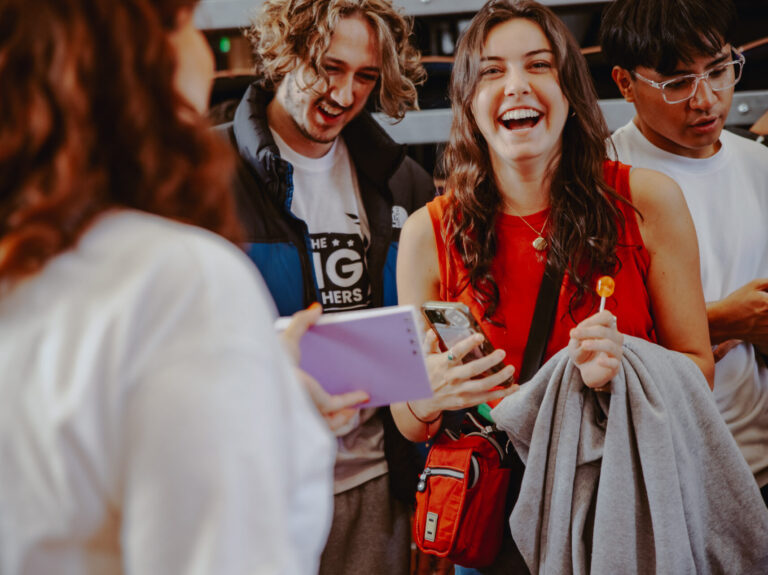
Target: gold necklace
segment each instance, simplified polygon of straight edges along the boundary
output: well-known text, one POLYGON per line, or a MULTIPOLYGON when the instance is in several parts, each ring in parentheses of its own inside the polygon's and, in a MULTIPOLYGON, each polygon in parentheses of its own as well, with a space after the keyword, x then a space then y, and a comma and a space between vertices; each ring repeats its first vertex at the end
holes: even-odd
POLYGON ((543 236, 544 231, 548 221, 549 213, 540 231, 538 231, 532 226, 521 216, 517 214, 514 214, 523 221, 523 223, 535 233, 537 234, 537 237, 533 240, 532 245, 534 249, 540 252, 546 250, 548 246, 548 242, 543 236))

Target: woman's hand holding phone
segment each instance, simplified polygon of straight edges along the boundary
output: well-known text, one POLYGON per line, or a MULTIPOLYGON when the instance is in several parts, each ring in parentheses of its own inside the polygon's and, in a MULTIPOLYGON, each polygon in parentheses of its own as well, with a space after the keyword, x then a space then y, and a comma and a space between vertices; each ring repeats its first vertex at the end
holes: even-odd
POLYGON ((502 389, 493 389, 506 383, 514 374, 514 366, 505 366, 500 371, 475 379, 503 361, 506 352, 499 349, 490 354, 466 363, 462 362, 463 358, 483 342, 485 337, 480 334, 474 334, 456 343, 447 352, 440 352, 437 337, 430 328, 425 337, 424 344, 427 355, 426 362, 431 385, 434 393, 432 398, 410 402, 414 411, 424 420, 430 420, 447 410, 456 410, 473 407, 485 402, 501 399, 517 390, 518 385, 514 384, 502 389))

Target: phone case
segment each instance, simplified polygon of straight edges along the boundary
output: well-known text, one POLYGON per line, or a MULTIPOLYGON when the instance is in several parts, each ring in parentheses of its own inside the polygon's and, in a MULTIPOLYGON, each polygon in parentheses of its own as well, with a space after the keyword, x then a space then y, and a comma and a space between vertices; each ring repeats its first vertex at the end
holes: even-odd
MULTIPOLYGON (((466 363, 492 353, 495 349, 483 332, 482 328, 472 315, 469 309, 465 304, 458 302, 429 301, 422 305, 422 312, 430 328, 436 333, 442 350, 446 351, 460 341, 478 332, 484 336, 484 341, 463 357, 462 361, 466 363)), ((477 377, 483 377, 499 371, 504 368, 505 363, 499 363, 477 377)), ((505 385, 510 385, 514 379, 510 379, 505 385)))

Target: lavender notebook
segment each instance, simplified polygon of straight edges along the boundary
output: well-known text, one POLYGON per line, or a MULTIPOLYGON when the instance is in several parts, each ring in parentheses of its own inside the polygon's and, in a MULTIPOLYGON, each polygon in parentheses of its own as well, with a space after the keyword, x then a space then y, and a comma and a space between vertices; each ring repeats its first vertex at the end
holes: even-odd
MULTIPOLYGON (((300 367, 314 377, 329 393, 336 394, 357 390, 365 390, 371 399, 366 408, 432 396, 423 353, 420 345, 421 333, 414 306, 394 306, 382 308, 345 312, 323 315, 316 325, 311 327, 300 342, 301 356, 300 367)), ((280 318, 275 325, 278 330, 283 330, 291 318, 280 318)))

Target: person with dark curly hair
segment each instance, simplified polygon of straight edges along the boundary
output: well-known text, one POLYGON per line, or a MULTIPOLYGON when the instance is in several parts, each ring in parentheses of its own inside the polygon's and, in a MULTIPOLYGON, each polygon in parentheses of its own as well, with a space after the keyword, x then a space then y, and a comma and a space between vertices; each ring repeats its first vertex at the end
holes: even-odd
MULTIPOLYGON (((409 213, 422 206, 435 195, 431 177, 394 143, 366 109, 367 102, 395 120, 417 105, 416 85, 425 78, 417 50, 410 44, 411 22, 394 9, 390 0, 266 0, 247 34, 252 44, 256 79, 243 96, 231 124, 222 126, 240 155, 235 190, 249 254, 260 270, 281 314, 291 314, 317 301, 330 312, 392 305, 397 302, 395 271, 399 232, 409 213)), ((355 421, 338 430, 334 520, 319 571, 324 574, 407 574, 409 569, 410 545, 409 509, 418 473, 414 449, 399 435, 386 409, 362 409, 355 421)))
POLYGON ((295 376, 294 369, 273 330, 274 311, 268 293, 249 259, 232 242, 244 237, 229 188, 233 155, 202 119, 213 77, 213 56, 204 37, 193 26, 194 0, 0 0, 0 373, 0 571, 5 575, 53 573, 64 575, 103 574, 270 573, 290 575, 315 573, 331 518, 334 440, 295 376))
MULTIPOLYGON (((551 10, 533 1, 498 1, 488 2, 472 20, 459 41, 450 86, 453 121, 444 157, 446 192, 410 217, 404 227, 398 260, 398 290, 401 302, 419 305, 428 300, 461 301, 469 307, 497 351, 465 364, 460 360, 479 343, 473 336, 440 354, 435 347, 428 358, 435 397, 391 406, 398 428, 412 441, 422 441, 440 429, 444 412, 495 402, 517 390, 517 386, 497 387, 519 370, 547 260, 564 273, 545 359, 566 347, 586 386, 610 392, 610 383, 620 369, 624 334, 643 338, 688 355, 711 384, 714 368, 708 337, 704 302, 698 277, 698 255, 694 229, 680 190, 670 178, 649 170, 635 169, 606 159, 607 130, 584 58, 568 30, 551 10), (602 312, 594 290, 598 277, 612 275, 616 289, 602 312), (482 377, 487 368, 506 362, 501 372, 482 377)), ((509 572, 511 559, 503 556, 491 572, 509 572)))

